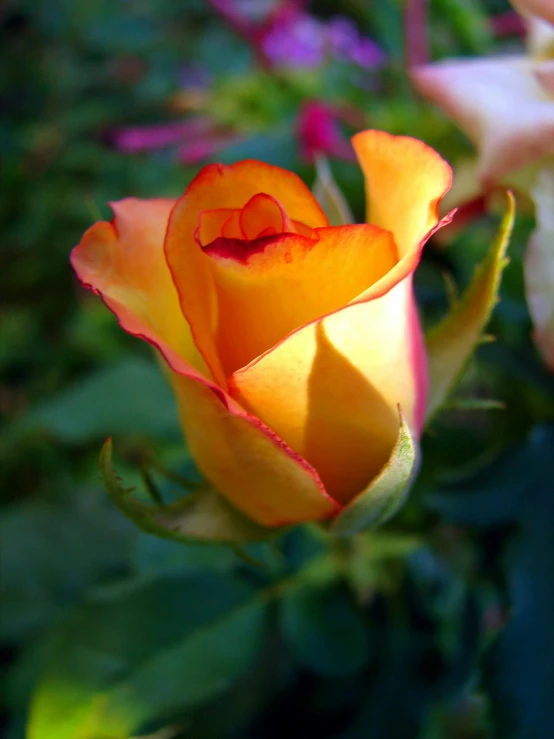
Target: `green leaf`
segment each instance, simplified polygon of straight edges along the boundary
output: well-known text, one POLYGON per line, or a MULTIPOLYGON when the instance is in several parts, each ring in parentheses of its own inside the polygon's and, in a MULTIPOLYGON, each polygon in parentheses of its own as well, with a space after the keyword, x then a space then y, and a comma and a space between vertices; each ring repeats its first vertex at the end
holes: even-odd
POLYGON ((136 534, 131 527, 96 489, 81 490, 72 499, 61 502, 30 501, 4 508, 0 525, 0 639, 7 644, 22 639, 29 640, 33 634, 49 626, 68 604, 74 603, 88 586, 96 584, 129 566, 136 534))
POLYGON ((371 483, 367 489, 346 506, 334 520, 331 526, 331 532, 341 536, 354 534, 379 525, 388 519, 398 510, 405 500, 417 471, 419 459, 417 447, 402 413, 399 408, 400 421, 398 439, 388 461, 380 473, 371 483))
POLYGON ((184 541, 237 542, 262 540, 271 536, 274 532, 249 520, 211 488, 203 488, 192 494, 187 494, 179 501, 165 505, 152 505, 138 500, 132 496, 132 489, 125 489, 113 469, 112 456, 112 441, 108 438, 101 451, 99 463, 105 486, 112 499, 121 511, 146 532, 162 537, 184 541))
POLYGON ((102 591, 92 598, 60 629, 52 643, 49 662, 32 701, 27 739, 125 739, 152 723, 183 716, 193 707, 201 705, 222 693, 246 672, 262 647, 266 636, 266 598, 230 576, 181 576, 171 575, 152 580, 140 580, 102 591))
POLYGON ((23 420, 24 428, 39 428, 51 433, 64 442, 77 444, 111 435, 142 434, 162 438, 179 438, 180 432, 175 400, 170 389, 155 363, 137 358, 129 358, 119 364, 98 370, 77 381, 58 395, 31 411, 23 420))
POLYGON ((450 393, 457 383, 481 337, 497 301, 502 272, 507 262, 505 256, 514 219, 515 208, 513 196, 508 192, 508 208, 495 241, 485 260, 477 267, 471 282, 462 298, 442 321, 428 332, 426 339, 427 352, 429 360, 430 392, 427 410, 427 421, 431 419, 446 401, 450 393))
POLYGON ((293 655, 300 664, 309 670, 327 677, 345 677, 359 673, 367 665, 371 652, 368 632, 361 613, 345 585, 327 584, 322 585, 308 584, 304 587, 291 590, 285 594, 280 603, 280 622, 284 638, 293 655))
POLYGON ((485 662, 485 686, 490 692, 496 728, 495 736, 504 739, 540 739, 553 735, 554 723, 552 711, 552 699, 554 688, 554 498, 553 491, 554 469, 554 425, 535 427, 524 446, 527 456, 527 464, 523 467, 514 465, 505 459, 506 475, 511 473, 513 486, 519 488, 521 504, 519 534, 515 539, 506 562, 511 609, 508 622, 489 652, 485 662))
POLYGON ((328 219, 331 226, 340 226, 354 223, 354 217, 344 196, 338 186, 334 178, 328 162, 326 158, 319 156, 316 161, 316 171, 317 175, 313 187, 313 193, 328 219))

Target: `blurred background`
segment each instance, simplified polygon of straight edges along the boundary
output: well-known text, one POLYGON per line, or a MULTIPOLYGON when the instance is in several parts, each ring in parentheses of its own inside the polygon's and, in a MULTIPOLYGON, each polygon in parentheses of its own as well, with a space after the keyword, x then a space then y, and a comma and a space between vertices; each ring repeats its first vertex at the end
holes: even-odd
MULTIPOLYGON (((158 540, 138 531, 115 508, 102 488, 96 460, 103 440, 112 435, 124 484, 141 484, 140 467, 151 458, 194 475, 181 438, 172 397, 146 345, 126 335, 100 301, 78 286, 67 257, 90 223, 111 217, 107 202, 125 197, 178 196, 204 163, 256 158, 296 171, 311 185, 316 157, 325 156, 358 221, 363 219, 363 183, 348 140, 351 133, 370 127, 421 138, 454 164, 472 152, 470 143, 437 109, 415 96, 407 65, 445 57, 482 55, 522 48, 523 26, 506 0, 424 0, 408 7, 402 0, 27 0, 4 0, 0 6, 2 63, 0 313, 0 589, 1 727, 8 739, 40 739, 112 739, 134 735, 266 739, 288 734, 338 739, 465 739, 554 736, 549 700, 554 694, 554 608, 553 383, 531 342, 520 261, 534 220, 522 200, 499 304, 491 328, 498 341, 480 348, 463 381, 458 406, 440 417, 424 440, 424 465, 408 505, 386 528, 357 542, 340 577, 318 579, 317 561, 325 559, 328 543, 311 527, 287 535, 277 549, 257 544, 242 555, 227 547, 186 545, 158 540), (273 597, 279 601, 262 633, 235 618, 237 604, 265 603, 273 597), (141 707, 126 731, 116 720, 132 680, 135 700, 141 707), (504 407, 473 410, 464 398, 499 401, 504 407), (295 576, 303 585, 281 598, 276 589, 295 576)), ((426 327, 443 314, 454 291, 462 289, 492 242, 499 218, 482 213, 445 244, 429 244, 415 284, 426 327)))

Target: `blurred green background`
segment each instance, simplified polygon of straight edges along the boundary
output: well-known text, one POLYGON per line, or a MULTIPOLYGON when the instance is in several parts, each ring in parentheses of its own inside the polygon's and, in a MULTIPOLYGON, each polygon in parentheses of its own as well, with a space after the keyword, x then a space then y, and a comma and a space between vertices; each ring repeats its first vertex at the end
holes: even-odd
MULTIPOLYGON (((521 47, 519 29, 506 0, 429 0, 429 29, 406 45, 402 0, 315 0, 311 2, 164 0, 6 0, 0 7, 2 61, 1 98, 0 405, 0 587, 1 725, 7 739, 45 739, 115 739, 129 736, 270 739, 284 734, 337 739, 533 739, 554 736, 554 382, 534 350, 523 288, 521 257, 534 221, 523 209, 518 217, 499 304, 491 328, 497 342, 480 348, 459 389, 460 397, 500 400, 505 409, 470 410, 461 403, 435 422, 423 442, 423 468, 406 508, 383 529, 338 547, 315 528, 298 529, 270 545, 251 546, 245 554, 227 547, 186 545, 158 540, 136 530, 112 505, 102 488, 97 463, 100 446, 111 435, 125 483, 141 485, 139 467, 153 456, 171 468, 191 469, 169 392, 146 345, 124 334, 100 300, 80 289, 68 263, 69 252, 92 221, 111 216, 106 202, 126 197, 178 196, 203 163, 253 157, 295 170, 311 185, 314 155, 324 153, 358 220, 363 218, 363 183, 348 144, 348 135, 367 126, 420 137, 454 163, 472 151, 468 142, 437 110, 416 98, 406 72, 407 55, 420 47, 432 57, 487 54, 521 47)), ((465 228, 448 249, 429 245, 415 282, 424 322, 430 326, 446 308, 452 283, 461 290, 492 241, 498 219, 484 214, 465 228)))

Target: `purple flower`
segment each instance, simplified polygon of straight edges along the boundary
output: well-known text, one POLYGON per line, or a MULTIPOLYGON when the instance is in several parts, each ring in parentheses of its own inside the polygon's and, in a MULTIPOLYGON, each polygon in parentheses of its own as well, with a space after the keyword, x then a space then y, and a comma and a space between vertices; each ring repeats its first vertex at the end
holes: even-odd
POLYGON ((263 50, 274 67, 289 67, 316 68, 324 62, 326 54, 326 39, 325 26, 317 20, 306 14, 295 14, 276 21, 264 35, 261 42, 263 50))
POLYGON ((365 68, 370 68, 381 64, 385 57, 384 53, 371 39, 361 36, 354 22, 345 17, 337 16, 329 21, 327 25, 327 34, 332 54, 335 58, 347 60, 365 68))
POLYGON ((338 16, 325 23, 304 12, 288 12, 276 17, 261 37, 261 47, 273 67, 285 67, 317 68, 330 58, 354 63, 365 68, 373 67, 383 62, 384 54, 378 46, 368 38, 361 36, 354 22, 347 18, 338 16))

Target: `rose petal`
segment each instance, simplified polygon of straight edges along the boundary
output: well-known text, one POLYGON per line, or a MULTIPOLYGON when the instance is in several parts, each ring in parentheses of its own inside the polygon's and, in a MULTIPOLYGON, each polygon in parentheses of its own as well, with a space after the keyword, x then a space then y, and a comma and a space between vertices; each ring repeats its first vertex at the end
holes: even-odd
POLYGON ((368 130, 358 134, 352 138, 355 151, 365 176, 366 184, 367 219, 370 223, 392 231, 401 257, 418 250, 425 235, 434 227, 438 220, 438 203, 451 186, 452 174, 450 166, 432 149, 419 140, 401 136, 392 136, 384 132, 368 130))
POLYGON ((426 367, 419 324, 411 296, 409 277, 380 298, 348 306, 297 331, 249 366, 235 373, 229 382, 230 393, 246 408, 260 417, 318 470, 329 494, 344 504, 363 490, 386 462, 396 441, 398 426, 397 403, 405 408, 408 421, 412 430, 419 426, 426 379, 426 367))
POLYGON ((214 164, 206 166, 193 181, 177 204, 171 216, 166 238, 165 249, 168 263, 178 290, 181 308, 191 328, 195 342, 217 382, 224 387, 225 377, 214 340, 217 324, 217 309, 210 266, 210 259, 202 250, 194 237, 202 211, 213 209, 215 203, 221 208, 241 209, 251 198, 260 193, 271 195, 283 206, 289 218, 300 221, 313 228, 327 225, 327 221, 321 209, 305 185, 296 175, 276 167, 252 160, 247 160, 228 166, 214 164))
POLYGON ((397 262, 396 249, 390 233, 370 225, 315 229, 316 240, 289 234, 248 243, 217 240, 205 250, 212 257, 212 268, 219 309, 217 340, 218 352, 227 376, 269 349, 292 331, 345 305, 388 273, 397 262))
POLYGON ((170 212, 175 200, 139 200, 131 198, 111 204, 115 215, 112 223, 99 222, 89 229, 71 255, 72 265, 83 284, 101 295, 105 303, 118 317, 122 328, 136 335, 140 335, 149 340, 154 337, 161 338, 173 351, 202 372, 208 371, 192 340, 190 329, 181 312, 177 294, 163 253, 163 240, 170 212))

